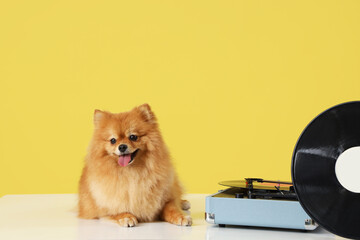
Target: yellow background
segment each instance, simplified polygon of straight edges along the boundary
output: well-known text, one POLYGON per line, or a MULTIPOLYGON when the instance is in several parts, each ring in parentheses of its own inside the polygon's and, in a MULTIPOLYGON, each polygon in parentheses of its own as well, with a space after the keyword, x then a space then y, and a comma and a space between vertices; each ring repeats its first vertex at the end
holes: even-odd
POLYGON ((0 195, 31 193, 72 193, 77 191, 77 185, 92 130, 93 111, 97 108, 117 112, 126 111, 147 101, 156 113, 165 139, 169 147, 179 175, 189 193, 212 193, 221 188, 216 183, 221 180, 255 177, 289 180, 292 151, 299 135, 308 122, 325 109, 342 102, 360 99, 360 1, 203 1, 3 1, 0 6, 0 195))

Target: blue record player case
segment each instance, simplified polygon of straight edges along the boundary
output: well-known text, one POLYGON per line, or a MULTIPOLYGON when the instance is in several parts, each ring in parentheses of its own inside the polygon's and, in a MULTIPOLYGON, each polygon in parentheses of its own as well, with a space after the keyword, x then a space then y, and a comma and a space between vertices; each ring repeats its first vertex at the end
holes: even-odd
POLYGON ((306 230, 314 230, 318 226, 308 215, 303 209, 298 201, 294 199, 289 200, 287 199, 250 199, 247 197, 242 196, 238 197, 236 193, 239 190, 236 188, 228 188, 210 196, 206 197, 206 208, 205 217, 207 222, 222 225, 239 225, 246 226, 267 227, 282 228, 306 230))

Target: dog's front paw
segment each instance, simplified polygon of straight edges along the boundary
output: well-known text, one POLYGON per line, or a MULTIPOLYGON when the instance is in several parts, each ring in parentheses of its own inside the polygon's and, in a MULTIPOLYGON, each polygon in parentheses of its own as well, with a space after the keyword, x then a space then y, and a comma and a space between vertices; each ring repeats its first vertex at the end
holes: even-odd
POLYGON ((175 224, 179 226, 191 226, 192 224, 192 218, 189 216, 180 215, 178 216, 173 218, 173 221, 171 223, 175 224))
POLYGON ((180 209, 180 205, 179 207, 177 201, 173 200, 172 200, 165 204, 162 215, 162 219, 163 219, 168 222, 174 224, 181 226, 191 226, 192 224, 192 220, 190 216, 185 216, 183 212, 180 209))
POLYGON ((114 217, 114 218, 120 226, 125 227, 133 227, 138 224, 138 221, 136 217, 130 213, 122 213, 118 215, 114 217))
POLYGON ((137 223, 138 225, 138 222, 136 218, 132 216, 133 217, 128 217, 122 218, 118 220, 119 225, 125 227, 132 227, 136 225, 137 223))

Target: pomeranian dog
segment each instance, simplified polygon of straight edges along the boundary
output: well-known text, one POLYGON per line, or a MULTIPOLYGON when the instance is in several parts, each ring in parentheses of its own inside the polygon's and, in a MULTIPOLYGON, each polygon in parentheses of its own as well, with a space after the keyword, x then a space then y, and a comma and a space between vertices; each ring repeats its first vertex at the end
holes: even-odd
POLYGON ((163 220, 173 224, 184 226, 189 226, 193 223, 191 217, 184 214, 182 210, 188 210, 190 206, 189 201, 181 200, 182 189, 170 159, 169 153, 160 133, 156 117, 147 103, 126 112, 115 114, 95 109, 94 118, 94 134, 89 146, 79 185, 79 199, 78 206, 80 218, 89 219, 107 218, 115 221, 120 225, 126 227, 133 227, 139 222, 163 220))

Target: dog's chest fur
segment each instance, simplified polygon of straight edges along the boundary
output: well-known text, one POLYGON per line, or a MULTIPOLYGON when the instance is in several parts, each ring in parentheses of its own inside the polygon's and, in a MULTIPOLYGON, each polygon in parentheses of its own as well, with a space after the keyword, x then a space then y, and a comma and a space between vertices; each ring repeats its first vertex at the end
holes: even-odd
POLYGON ((131 171, 131 169, 126 169, 129 171, 111 171, 101 177, 90 177, 88 182, 91 194, 99 208, 104 209, 104 214, 109 215, 115 215, 125 212, 129 212, 136 216, 141 221, 152 221, 156 219, 160 213, 164 205, 168 198, 169 186, 171 187, 172 177, 169 177, 167 181, 160 180, 156 174, 150 174, 145 171, 131 171), (160 185, 166 183, 166 186, 160 185))

